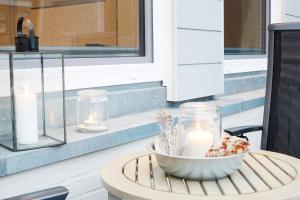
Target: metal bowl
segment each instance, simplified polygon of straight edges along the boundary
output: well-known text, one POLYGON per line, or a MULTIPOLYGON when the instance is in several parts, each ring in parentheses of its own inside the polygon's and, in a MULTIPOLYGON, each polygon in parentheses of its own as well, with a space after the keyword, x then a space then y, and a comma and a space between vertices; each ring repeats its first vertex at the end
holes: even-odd
POLYGON ((247 153, 240 153, 235 155, 219 157, 213 157, 197 158, 181 156, 162 154, 155 151, 155 148, 153 142, 148 146, 148 150, 154 154, 160 167, 167 173, 174 176, 182 178, 197 180, 213 180, 222 178, 227 176, 233 173, 240 168, 244 157, 247 153))

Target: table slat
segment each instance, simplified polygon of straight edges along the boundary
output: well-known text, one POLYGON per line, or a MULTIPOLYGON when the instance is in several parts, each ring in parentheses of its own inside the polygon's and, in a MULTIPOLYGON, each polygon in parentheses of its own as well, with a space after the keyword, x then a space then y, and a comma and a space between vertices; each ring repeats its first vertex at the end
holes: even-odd
POLYGON ((186 181, 187 184, 190 192, 190 194, 201 195, 205 195, 205 194, 199 182, 197 181, 186 181))
POLYGON ((178 193, 182 193, 187 194, 188 192, 186 190, 182 179, 177 178, 172 176, 169 176, 169 179, 171 184, 172 192, 178 193))
POLYGON ((150 187, 151 187, 150 174, 150 173, 149 156, 147 155, 138 158, 139 162, 138 173, 138 183, 145 186, 150 187))
POLYGON ((273 189, 281 186, 282 185, 273 175, 269 173, 267 169, 259 163, 252 157, 249 155, 245 157, 244 161, 262 180, 266 184, 273 189))
POLYGON ((273 162, 279 166, 277 167, 279 167, 289 175, 289 176, 294 177, 297 175, 297 172, 294 167, 293 167, 289 164, 285 162, 283 162, 275 158, 269 157, 268 155, 268 159, 269 159, 273 162))
POLYGON ((242 194, 251 193, 255 192, 253 188, 249 184, 241 174, 238 170, 237 172, 232 174, 233 175, 230 175, 231 180, 232 180, 238 189, 242 194))
POLYGON ((227 177, 225 177, 225 178, 217 180, 219 185, 220 186, 222 190, 224 195, 226 195, 239 194, 239 193, 235 187, 231 182, 229 178, 227 177))
POLYGON ((152 156, 153 171, 154 179, 155 189, 166 191, 168 191, 168 187, 167 182, 165 177, 165 173, 163 169, 159 167, 159 165, 158 164, 155 156, 152 156))
POLYGON ((265 183, 251 170, 245 163, 242 163, 241 168, 240 167, 239 171, 244 178, 248 183, 250 185, 255 188, 255 191, 260 192, 264 191, 269 190, 269 189, 265 183))
POLYGON ((182 194, 204 196, 219 196, 247 194, 271 190, 288 184, 296 178, 297 174, 296 169, 289 164, 276 158, 273 158, 263 154, 251 153, 245 157, 240 169, 236 172, 222 179, 219 179, 215 181, 199 181, 187 180, 171 176, 165 173, 163 169, 158 164, 155 155, 151 154, 140 155, 140 156, 125 163, 122 169, 122 173, 131 181, 148 188, 161 191, 182 194))
POLYGON ((257 159, 257 161, 258 161, 272 172, 274 176, 275 176, 279 179, 282 184, 286 184, 293 180, 292 179, 290 176, 289 176, 272 162, 263 155, 257 154, 251 154, 253 157, 257 159))
POLYGON ((219 187, 215 181, 202 181, 202 184, 205 189, 207 195, 222 195, 221 191, 220 191, 219 187))
POLYGON ((124 173, 128 179, 129 178, 131 181, 135 182, 135 178, 136 164, 136 159, 134 159, 130 161, 124 166, 124 173))

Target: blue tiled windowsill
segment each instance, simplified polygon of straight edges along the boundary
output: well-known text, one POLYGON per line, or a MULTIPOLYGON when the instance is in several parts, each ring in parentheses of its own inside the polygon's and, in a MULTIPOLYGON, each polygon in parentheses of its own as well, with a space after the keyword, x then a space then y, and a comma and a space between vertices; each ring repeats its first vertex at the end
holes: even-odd
POLYGON ((155 113, 158 111, 153 111, 145 113, 123 117, 111 120, 109 124, 111 128, 110 130, 102 133, 81 133, 77 131, 75 127, 67 129, 68 137, 68 144, 62 146, 56 147, 45 148, 33 150, 17 152, 12 152, 1 147, 0 148, 0 176, 4 176, 27 170, 41 166, 72 158, 122 144, 130 142, 155 135, 158 131, 158 127, 155 122, 155 113))

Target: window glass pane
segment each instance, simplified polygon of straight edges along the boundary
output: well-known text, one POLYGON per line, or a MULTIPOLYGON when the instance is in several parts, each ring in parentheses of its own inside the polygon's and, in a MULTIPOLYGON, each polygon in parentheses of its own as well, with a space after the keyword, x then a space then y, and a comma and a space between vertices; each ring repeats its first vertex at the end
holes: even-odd
POLYGON ((225 16, 224 25, 224 30, 225 34, 224 39, 225 51, 225 55, 246 55, 265 54, 265 0, 224 0, 224 12, 225 16))
POLYGON ((69 56, 76 57, 112 57, 145 56, 144 11, 144 1, 140 0, 0 0, 0 10, 8 14, 8 16, 1 14, 1 19, 6 21, 0 21, 0 50, 5 51, 8 49, 14 49, 14 38, 16 34, 16 22, 20 16, 25 16, 32 20, 35 27, 35 32, 40 38, 40 49, 45 50, 64 50, 69 56))

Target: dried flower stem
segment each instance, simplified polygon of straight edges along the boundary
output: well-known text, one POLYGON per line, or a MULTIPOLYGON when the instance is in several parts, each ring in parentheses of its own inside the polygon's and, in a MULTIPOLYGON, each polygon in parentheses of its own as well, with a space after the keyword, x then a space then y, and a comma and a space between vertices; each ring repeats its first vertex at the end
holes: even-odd
POLYGON ((158 143, 159 147, 158 148, 165 153, 170 154, 176 154, 177 150, 177 143, 178 135, 177 130, 178 129, 174 128, 174 120, 172 115, 169 111, 165 110, 161 110, 158 114, 157 116, 157 120, 160 128, 160 135, 158 143))

